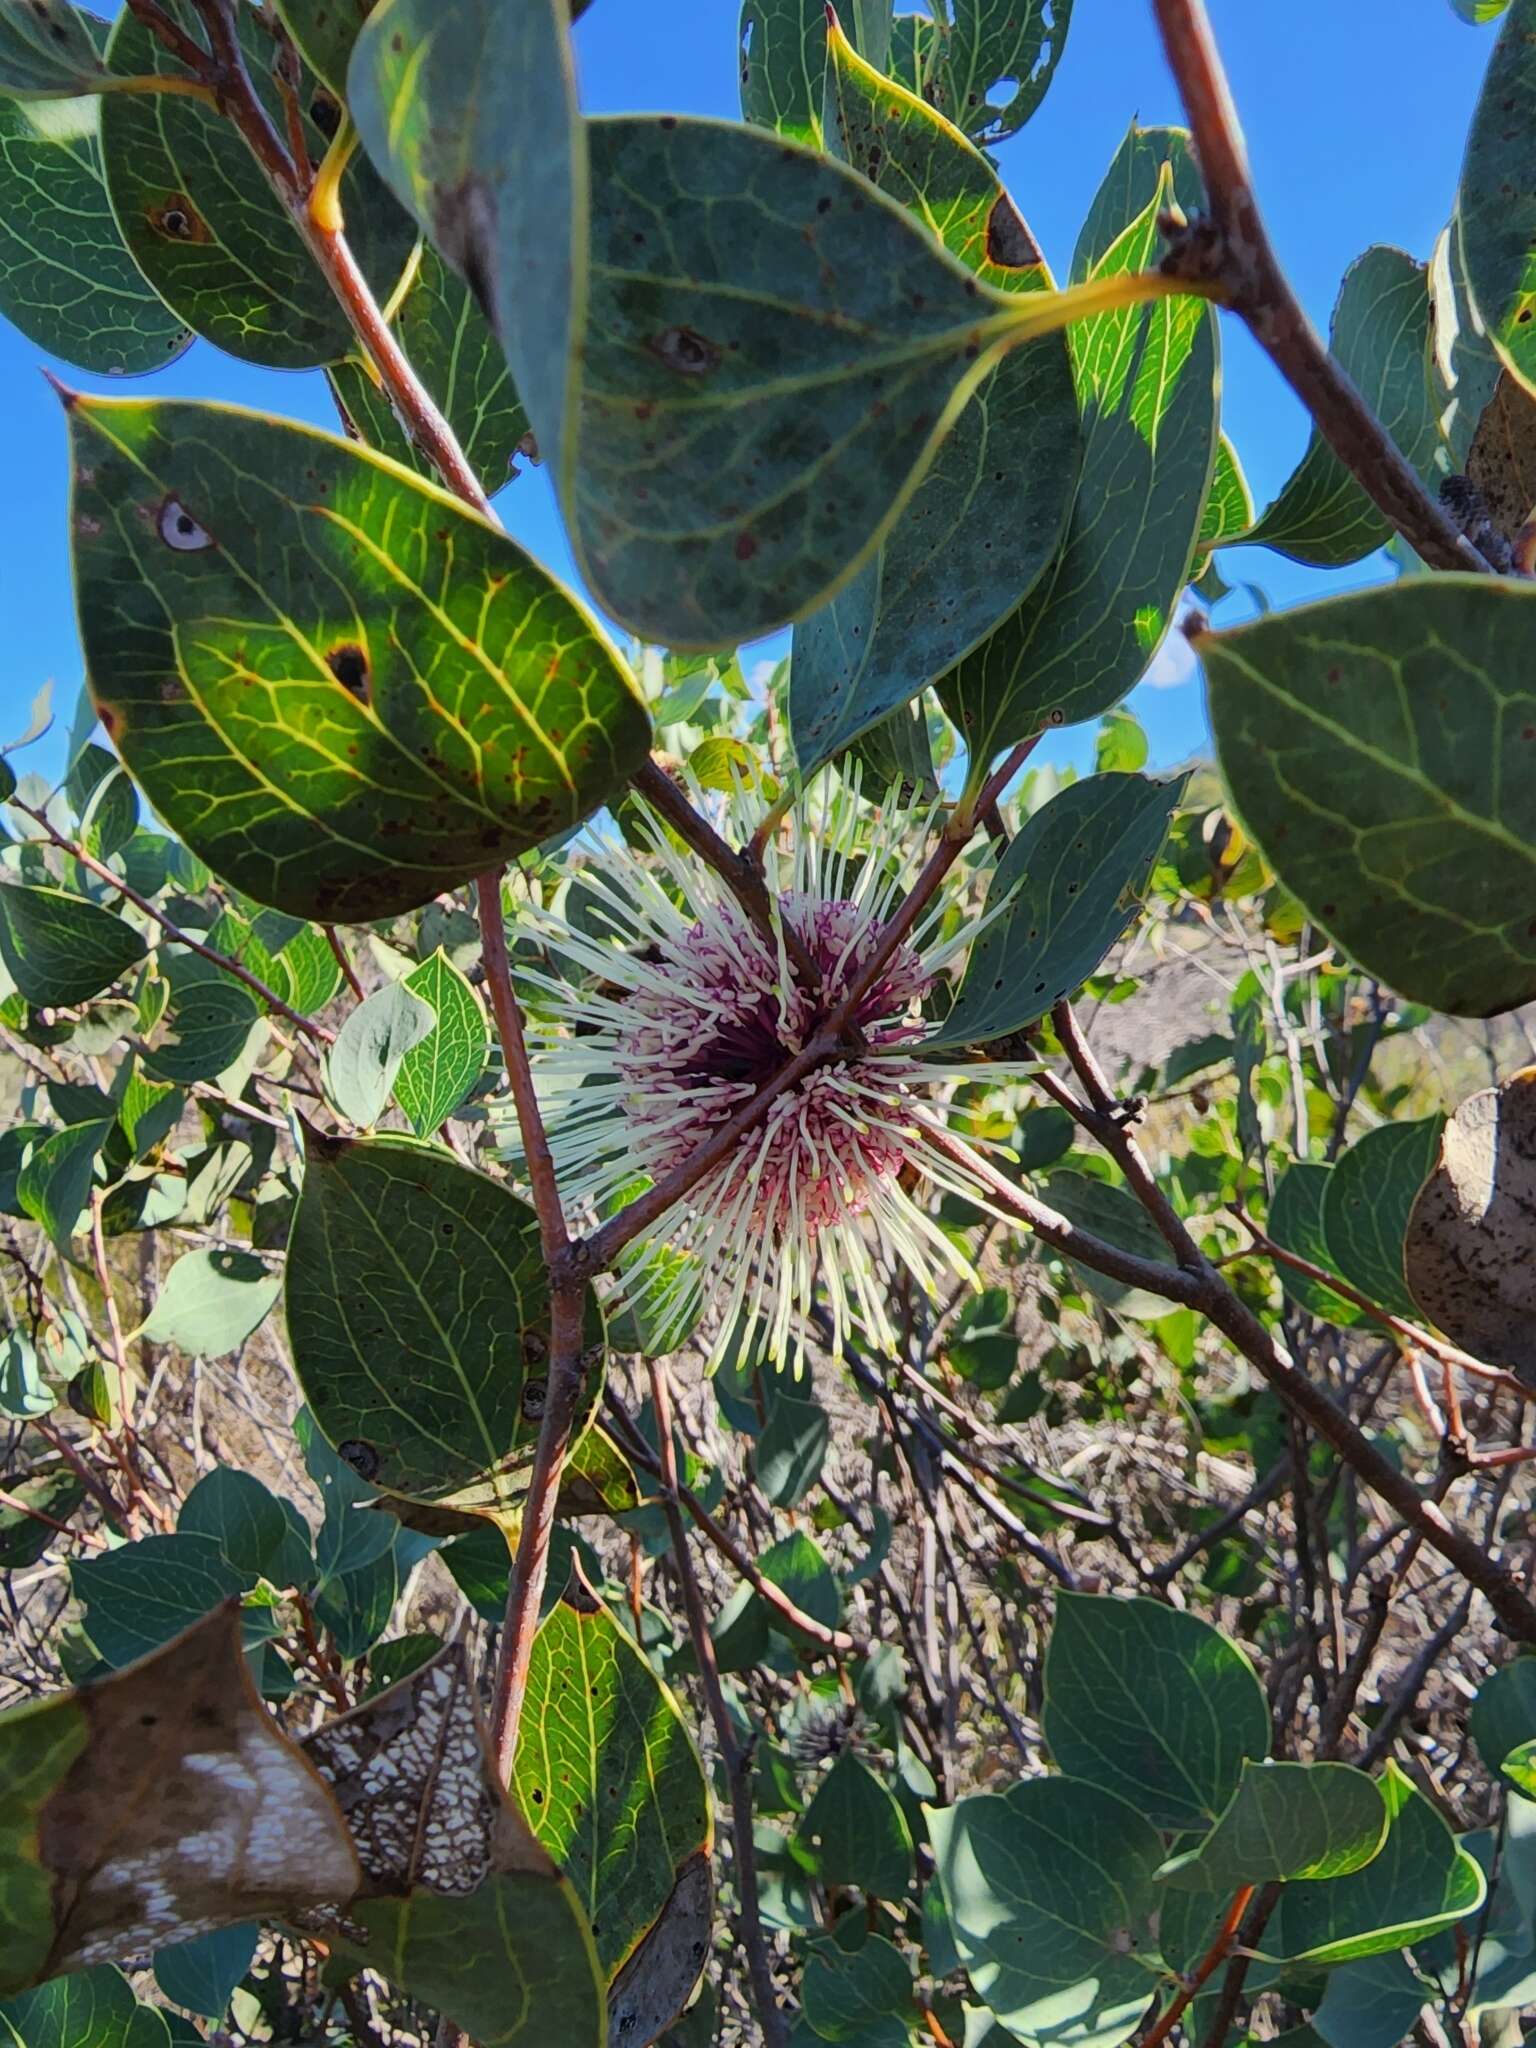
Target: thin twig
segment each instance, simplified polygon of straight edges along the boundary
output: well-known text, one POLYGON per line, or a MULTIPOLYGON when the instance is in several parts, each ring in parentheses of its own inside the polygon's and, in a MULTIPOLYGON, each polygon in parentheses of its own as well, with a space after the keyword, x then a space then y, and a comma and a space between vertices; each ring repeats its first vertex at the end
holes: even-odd
POLYGON ((726 1775, 730 1794, 739 1920, 756 2007, 756 2016, 765 2048, 786 2048, 788 2033, 775 1989, 759 1908, 749 1752, 740 1744, 722 1691, 715 1651, 680 1512, 669 1375, 662 1360, 649 1361, 664 1506, 698 1671, 726 1775))
MULTIPOLYGON (((794 1633, 832 1655, 868 1656, 876 1646, 871 1639, 823 1623, 803 1610, 777 1585, 763 1574, 753 1560, 686 1485, 678 1481, 671 1486, 677 1500, 715 1549, 794 1633)), ((609 1388, 604 1399, 611 1420, 616 1426, 627 1458, 659 1480, 663 1479, 662 1461, 650 1449, 618 1396, 609 1388)))
POLYGON ((23 813, 39 826, 55 846, 67 853, 157 924, 167 938, 201 957, 244 984, 269 1009, 309 1037, 323 1044, 333 1043, 334 1033, 293 1009, 277 993, 235 959, 193 937, 118 874, 56 828, 43 812, 14 794, 7 800, 10 807, 23 813))
POLYGON ((1433 569, 1486 571, 1489 565, 1433 498, 1344 371, 1329 353, 1304 313, 1278 261, 1257 205, 1238 118, 1202 0, 1151 0, 1167 58, 1182 95, 1207 193, 1209 215, 1176 238, 1163 268, 1192 284, 1217 285, 1221 300, 1240 316, 1303 403, 1321 436, 1394 528, 1433 569))
POLYGON ((802 938, 781 921, 777 928, 773 908, 760 867, 749 854, 732 848, 688 799, 669 774, 653 759, 647 759, 633 778, 635 788, 696 854, 721 875, 771 949, 777 946, 776 930, 782 929, 784 945, 801 986, 811 992, 819 988, 821 975, 802 938))

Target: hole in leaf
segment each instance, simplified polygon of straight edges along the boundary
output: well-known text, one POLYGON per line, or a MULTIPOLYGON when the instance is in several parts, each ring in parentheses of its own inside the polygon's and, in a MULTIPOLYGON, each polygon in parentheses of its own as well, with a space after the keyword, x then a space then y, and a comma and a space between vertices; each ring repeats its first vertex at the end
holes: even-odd
POLYGON ((157 517, 157 530, 163 542, 177 552, 194 552, 209 549, 216 545, 211 535, 191 514, 181 502, 169 496, 160 507, 157 517))
POLYGON ((355 643, 342 643, 328 650, 325 656, 326 664, 337 681, 352 695, 365 704, 371 702, 371 679, 368 658, 363 648, 355 643))

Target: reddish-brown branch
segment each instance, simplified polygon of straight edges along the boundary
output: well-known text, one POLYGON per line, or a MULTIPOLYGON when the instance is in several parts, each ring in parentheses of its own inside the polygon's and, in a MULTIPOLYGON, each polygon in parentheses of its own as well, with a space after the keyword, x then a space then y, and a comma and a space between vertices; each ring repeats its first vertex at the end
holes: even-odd
POLYGON ((589 1365, 582 1344, 586 1288, 578 1278, 556 1272, 551 1289, 550 1361, 544 1408, 528 1490, 523 1506, 491 1696, 491 1733, 496 1759, 504 1779, 510 1777, 532 1649, 545 1585, 561 1475, 573 1438, 589 1365))
POLYGON ((1159 2048, 1204 1984, 1231 1952, 1243 1916, 1254 1893, 1254 1886, 1248 1885, 1238 1890, 1209 1949, 1191 1974, 1182 1983, 1179 1991, 1141 2041, 1138 2048, 1159 2048))
POLYGON ((502 1047, 546 1259, 552 1265, 566 1249, 569 1239, 551 1151, 536 1094, 523 1027, 522 1013, 513 987, 502 906, 500 873, 481 874, 476 885, 485 979, 502 1047))
POLYGON ((1508 1632, 1518 1641, 1536 1643, 1536 1609, 1509 1572, 1424 1496, 1321 1387, 1311 1380, 1206 1259, 1194 1270, 1139 1258, 1082 1230, 1007 1179, 987 1161, 939 1125, 923 1125, 930 1144, 980 1182, 993 1206, 1026 1225, 1051 1247, 1093 1269, 1195 1310, 1220 1330, 1256 1368, 1288 1408, 1334 1448, 1348 1465, 1473 1586, 1486 1596, 1508 1632))
MULTIPOLYGON (((721 876, 771 948, 777 945, 773 909, 761 870, 750 854, 731 847, 693 805, 667 772, 653 759, 648 759, 633 777, 635 788, 691 849, 721 876)), ((800 937, 784 926, 784 945, 800 984, 810 991, 820 984, 820 972, 800 937)))
POLYGON ((360 1002, 365 999, 365 992, 334 925, 326 925, 322 927, 330 949, 347 985, 356 999, 360 1002))
POLYGON ((1202 0, 1151 0, 1168 60, 1184 101, 1208 198, 1209 217, 1176 240, 1164 268, 1193 284, 1219 286, 1220 299, 1241 317, 1307 409, 1319 433, 1391 524, 1432 568, 1486 571, 1488 565, 1429 493, 1355 386, 1327 350, 1299 304, 1273 250, 1256 201, 1238 119, 1202 0))
MULTIPOLYGON (((870 1639, 824 1624, 800 1608, 783 1590, 763 1574, 752 1559, 687 1486, 676 1480, 670 1490, 708 1541, 791 1630, 830 1654, 868 1656, 876 1645, 870 1639)), ((606 1399, 610 1417, 618 1429, 627 1457, 666 1485, 662 1462, 650 1449, 625 1408, 610 1390, 606 1399)))
POLYGON ((1340 1276, 1279 1244, 1262 1229, 1239 1203, 1234 1211, 1253 1241, 1253 1249, 1324 1286, 1384 1326, 1411 1348, 1427 1353, 1444 1366, 1453 1367, 1490 1382, 1530 1403, 1536 1403, 1536 1389, 1526 1385, 1514 1374, 1474 1358, 1429 1331, 1387 1309, 1340 1276))
POLYGON ((652 1360, 649 1365, 658 1444, 658 1462, 664 1507, 697 1666, 730 1791, 738 1915, 756 2007, 756 2017, 765 2048, 786 2048, 788 2032, 775 1990, 760 1913, 754 1837, 750 1755, 739 1742, 720 1683, 715 1648, 680 1512, 670 1382, 664 1362, 652 1360))

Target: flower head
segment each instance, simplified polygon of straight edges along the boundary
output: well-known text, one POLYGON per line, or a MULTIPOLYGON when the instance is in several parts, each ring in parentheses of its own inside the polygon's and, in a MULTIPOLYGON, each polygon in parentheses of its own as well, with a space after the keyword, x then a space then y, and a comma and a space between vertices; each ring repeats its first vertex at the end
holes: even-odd
MULTIPOLYGON (((620 1290, 659 1330, 686 1328, 701 1293, 718 1320, 712 1364, 748 1337, 765 1339, 769 1358, 787 1360, 816 1316, 818 1280, 825 1294, 824 1328, 836 1352, 856 1319, 872 1344, 895 1347, 884 1298, 895 1262, 932 1295, 942 1270, 975 1276, 911 1190, 926 1181, 977 1198, 981 1190, 933 1142, 954 1070, 924 1058, 923 1000, 954 948, 932 945, 948 901, 942 894, 871 973, 890 918, 915 877, 908 848, 921 848, 930 817, 865 804, 856 787, 828 774, 764 852, 775 929, 762 933, 713 869, 673 846, 659 820, 642 810, 638 849, 618 840, 578 873, 560 911, 535 914, 546 939, 589 979, 531 975, 544 1000, 531 1028, 548 1103, 549 1134, 564 1192, 600 1211, 634 1190, 637 1176, 662 1181, 769 1086, 777 1089, 766 1110, 682 1196, 626 1263, 620 1290), (816 970, 813 978, 792 964, 794 939, 816 970)), ((762 812, 748 792, 736 790, 725 826, 738 844, 749 838, 762 812)))

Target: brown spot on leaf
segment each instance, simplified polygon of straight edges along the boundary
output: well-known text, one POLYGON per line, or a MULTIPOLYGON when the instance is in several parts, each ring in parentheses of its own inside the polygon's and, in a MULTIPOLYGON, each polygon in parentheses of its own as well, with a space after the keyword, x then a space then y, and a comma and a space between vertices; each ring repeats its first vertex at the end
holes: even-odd
POLYGON ((753 534, 744 530, 737 538, 734 547, 734 553, 737 560, 743 562, 751 559, 758 551, 758 544, 753 534))
POLYGON ((1009 195, 1003 191, 993 204, 987 220, 986 247, 988 260, 996 266, 1008 268, 1025 268, 1038 266, 1042 260, 1041 251, 1009 195))
POLYGON ((177 193, 170 195, 159 205, 150 210, 148 220, 150 227, 167 239, 195 244, 205 244, 212 240, 212 234, 206 222, 185 195, 177 193))
POLYGON ((670 327, 652 338, 649 346, 666 367, 681 376, 706 376, 720 365, 721 350, 710 340, 689 327, 670 327))

